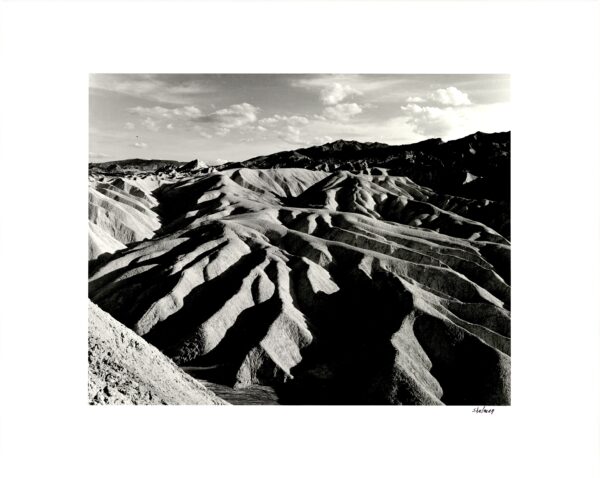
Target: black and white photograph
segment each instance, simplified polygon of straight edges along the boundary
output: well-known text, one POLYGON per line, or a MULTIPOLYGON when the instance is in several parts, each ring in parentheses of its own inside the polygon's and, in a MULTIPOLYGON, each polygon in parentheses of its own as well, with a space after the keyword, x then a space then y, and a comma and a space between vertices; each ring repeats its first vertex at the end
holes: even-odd
POLYGON ((89 404, 378 405, 510 405, 511 378, 510 265, 510 75, 228 74, 94 74, 90 75, 89 232, 89 404))
POLYGON ((0 0, 0 294, 0 477, 5 478, 222 478, 378 478, 412 476, 420 478, 600 477, 600 117, 600 0, 421 0, 77 0, 0 0))

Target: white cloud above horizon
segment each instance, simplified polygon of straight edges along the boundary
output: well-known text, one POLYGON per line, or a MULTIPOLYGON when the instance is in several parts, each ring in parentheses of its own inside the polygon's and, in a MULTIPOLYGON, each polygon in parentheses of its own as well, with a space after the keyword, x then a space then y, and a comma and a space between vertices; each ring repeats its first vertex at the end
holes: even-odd
POLYGON ((91 81, 90 124, 90 150, 95 151, 112 151, 114 157, 128 157, 128 148, 134 147, 146 150, 150 157, 183 160, 198 158, 208 161, 218 157, 225 161, 236 161, 289 148, 285 145, 304 146, 341 139, 384 142, 394 144, 417 142, 432 137, 451 139, 481 130, 489 132, 510 130, 509 103, 509 77, 502 75, 139 75, 109 75, 91 81))
POLYGON ((193 105, 171 108, 159 106, 148 107, 138 106, 128 108, 128 113, 144 118, 141 123, 149 131, 157 132, 163 127, 169 130, 175 130, 175 124, 196 132, 207 139, 215 136, 225 136, 233 129, 240 128, 258 121, 257 115, 260 109, 248 103, 230 105, 226 108, 219 109, 209 113, 205 113, 200 109, 193 105))
POLYGON ((362 93, 348 84, 343 84, 336 82, 326 86, 321 90, 320 97, 323 104, 329 106, 335 105, 341 102, 350 96, 362 95, 362 93))
POLYGON ((333 106, 329 106, 324 109, 323 114, 325 117, 336 121, 345 122, 349 120, 353 117, 359 114, 363 111, 362 107, 356 103, 340 103, 333 106))
POLYGON ((447 106, 465 106, 471 104, 467 94, 461 91, 453 86, 443 89, 438 89, 429 96, 434 101, 447 106))
POLYGON ((443 139, 454 139, 484 128, 488 121, 481 116, 489 116, 493 113, 497 125, 508 125, 508 113, 506 107, 502 112, 498 109, 491 113, 489 105, 479 106, 473 104, 466 93, 453 86, 437 89, 426 97, 408 97, 407 104, 400 107, 406 119, 406 124, 412 127, 414 132, 424 137, 439 137, 443 139))

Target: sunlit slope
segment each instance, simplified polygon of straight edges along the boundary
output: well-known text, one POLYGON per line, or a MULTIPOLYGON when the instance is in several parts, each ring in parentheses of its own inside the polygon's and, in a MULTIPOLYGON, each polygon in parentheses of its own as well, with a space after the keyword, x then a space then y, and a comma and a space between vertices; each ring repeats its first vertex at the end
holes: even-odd
POLYGON ((198 382, 192 379, 153 346, 124 326, 94 304, 89 301, 88 308, 88 329, 89 333, 88 344, 88 391, 90 404, 226 404, 198 382))
POLYGON ((222 381, 240 387, 255 383, 276 385, 293 401, 310 403, 507 404, 510 399, 510 241, 498 231, 509 219, 498 216, 494 201, 439 194, 402 176, 358 174, 281 168, 277 169, 234 169, 203 175, 189 176, 154 190, 151 197, 159 202, 163 223, 156 235, 105 258, 91 269, 89 287, 91 300, 181 364, 208 368, 222 381))
POLYGON ((89 206, 88 210, 89 240, 89 259, 93 259, 106 252, 110 253, 123 248, 128 244, 152 237, 155 230, 161 226, 158 216, 153 210, 158 204, 147 184, 144 185, 142 180, 138 181, 117 177, 90 176, 89 183, 89 206))

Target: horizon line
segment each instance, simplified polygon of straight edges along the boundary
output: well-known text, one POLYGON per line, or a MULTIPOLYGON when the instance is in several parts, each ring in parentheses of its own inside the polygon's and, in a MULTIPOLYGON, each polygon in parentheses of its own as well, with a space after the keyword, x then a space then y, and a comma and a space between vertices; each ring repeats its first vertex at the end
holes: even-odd
MULTIPOLYGON (((220 164, 212 165, 207 166, 214 166, 231 163, 240 163, 248 160, 280 153, 302 150, 323 146, 340 142, 350 143, 373 144, 380 144, 388 146, 410 146, 434 140, 438 140, 444 143, 460 140, 478 134, 502 134, 511 133, 511 129, 504 131, 486 132, 479 130, 467 135, 457 138, 449 140, 445 140, 439 137, 433 137, 415 142, 398 144, 383 143, 378 141, 363 141, 339 139, 320 144, 307 145, 299 148, 291 149, 286 149, 251 157, 237 161, 227 161, 220 164)), ((93 161, 88 157, 88 164, 101 164, 135 160, 152 161, 170 161, 185 164, 195 160, 206 162, 207 161, 199 158, 194 158, 187 161, 183 161, 163 158, 147 158, 135 157, 102 161, 93 161)))

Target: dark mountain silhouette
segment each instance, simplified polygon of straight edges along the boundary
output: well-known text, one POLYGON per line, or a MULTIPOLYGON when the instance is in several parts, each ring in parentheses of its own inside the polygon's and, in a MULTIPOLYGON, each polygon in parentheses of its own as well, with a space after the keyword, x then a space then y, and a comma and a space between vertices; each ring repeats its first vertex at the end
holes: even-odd
POLYGON ((399 176, 406 176, 421 185, 435 189, 436 191, 470 198, 484 198, 510 202, 510 132, 492 133, 478 132, 460 139, 445 142, 438 138, 407 145, 390 145, 374 142, 363 142, 339 140, 321 145, 256 157, 240 163, 228 163, 219 167, 220 170, 238 168, 268 169, 273 168, 301 168, 331 172, 341 170, 357 173, 369 173, 372 168, 385 168, 390 175, 399 176))

